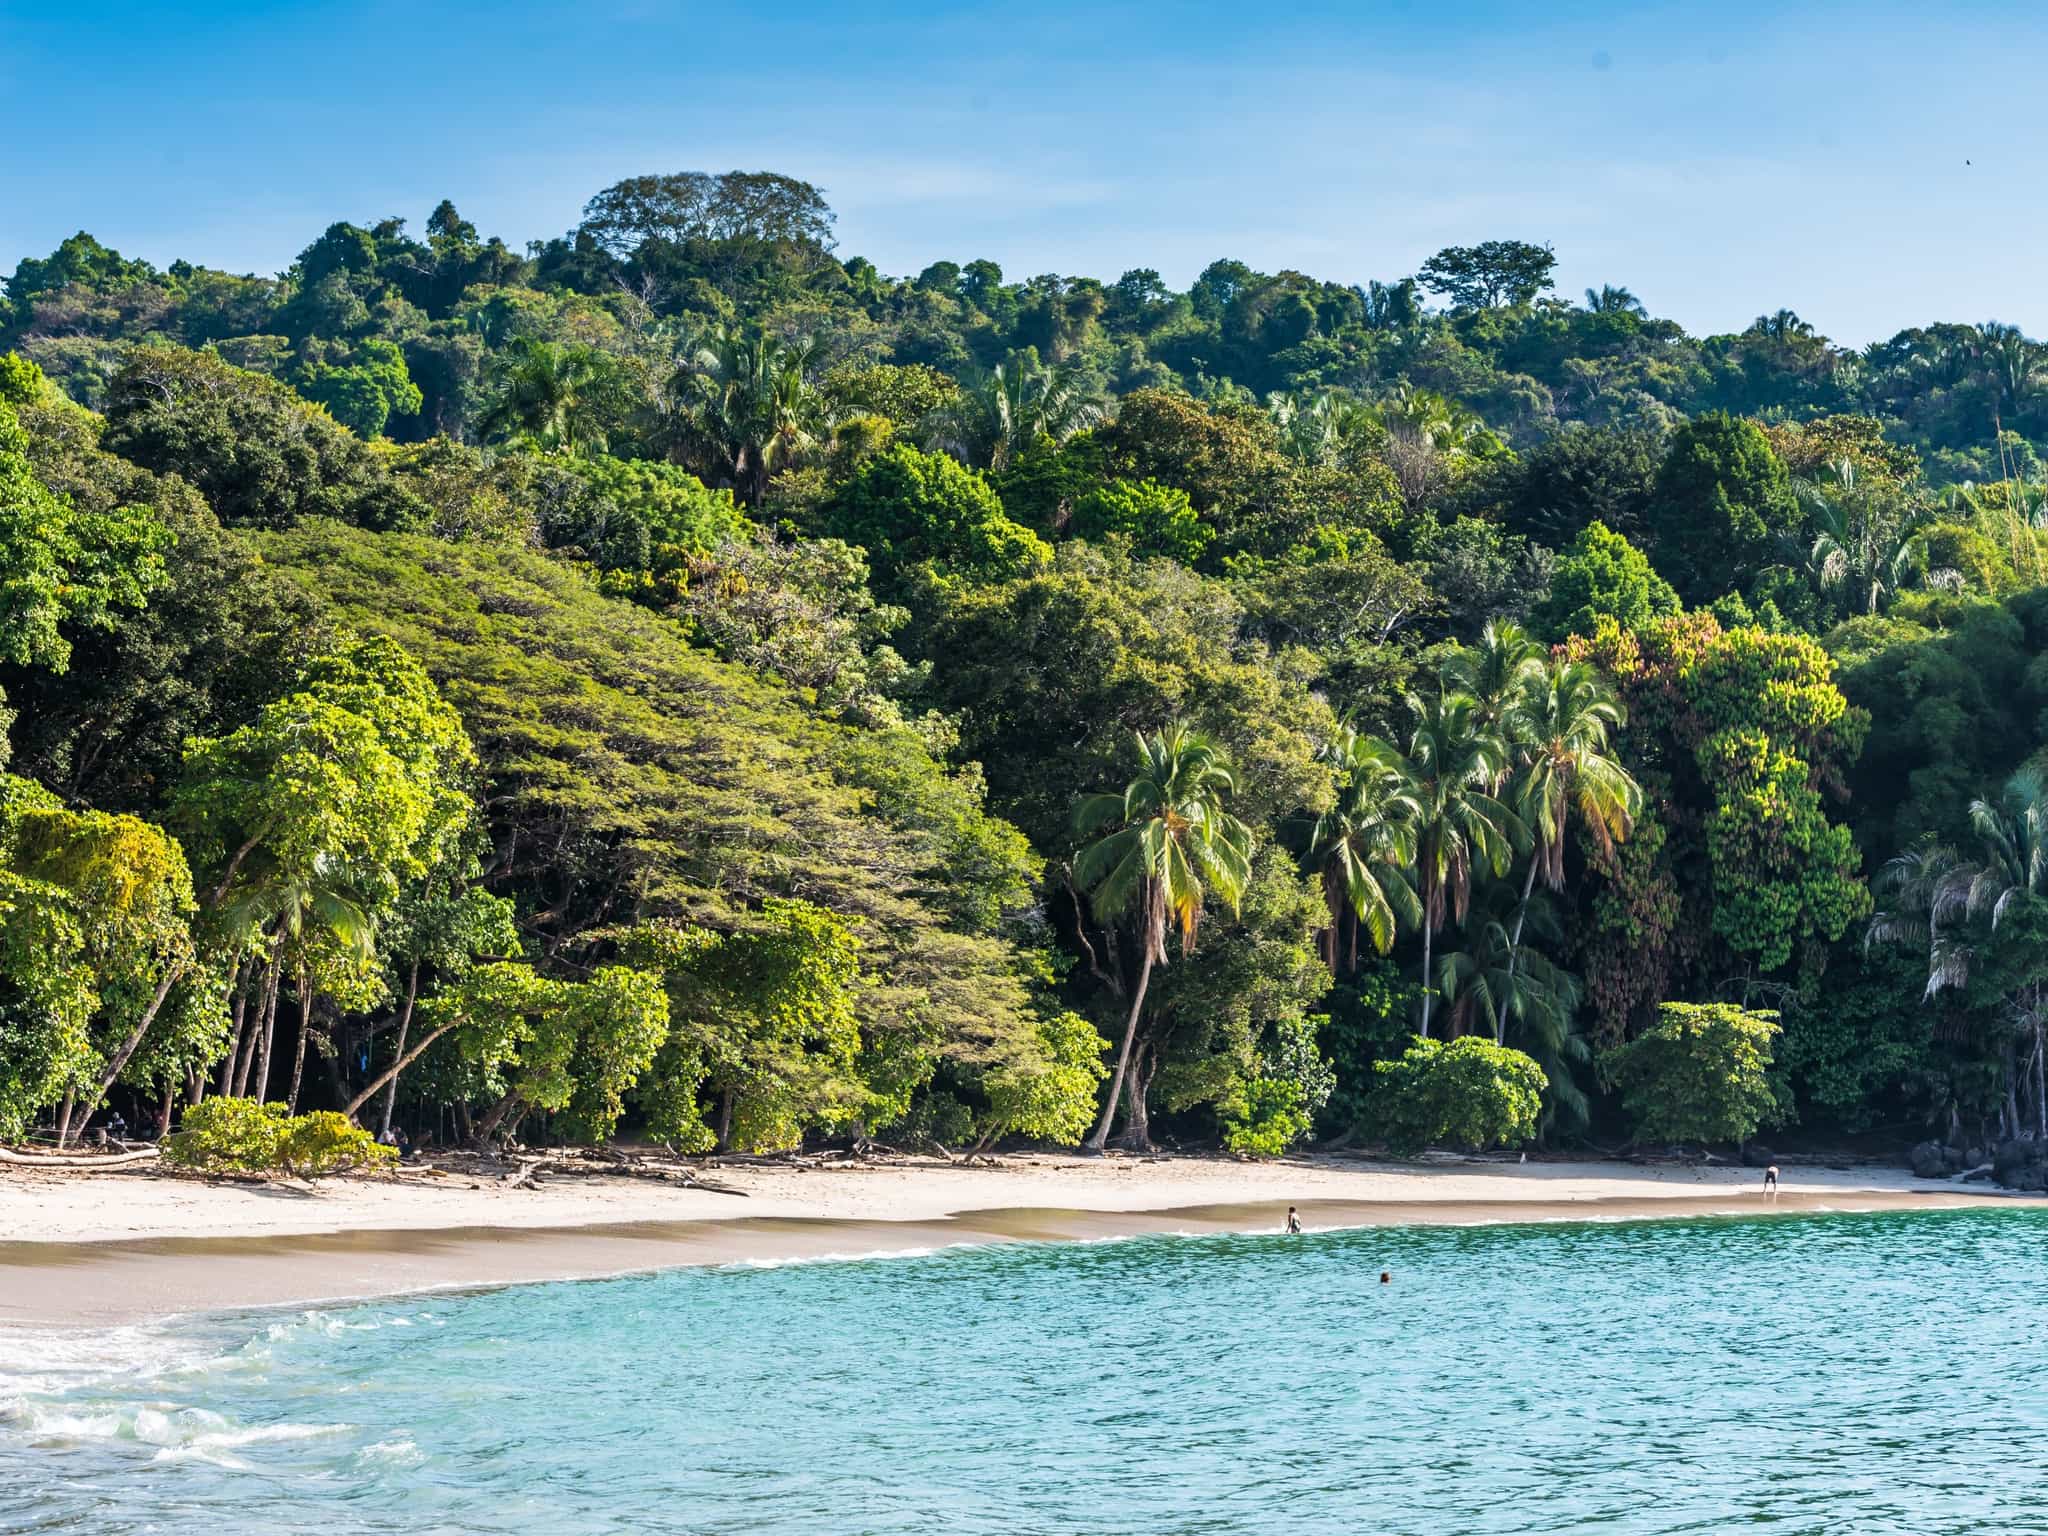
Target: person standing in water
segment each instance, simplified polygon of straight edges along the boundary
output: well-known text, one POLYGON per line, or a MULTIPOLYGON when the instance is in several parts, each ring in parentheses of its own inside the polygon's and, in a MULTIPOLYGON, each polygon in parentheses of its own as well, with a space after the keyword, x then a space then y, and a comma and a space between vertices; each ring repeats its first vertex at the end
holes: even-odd
POLYGON ((1298 1234, 1302 1231, 1300 1221, 1296 1207, 1290 1206, 1287 1211, 1286 1224, 1286 1231, 1290 1234, 1298 1234))

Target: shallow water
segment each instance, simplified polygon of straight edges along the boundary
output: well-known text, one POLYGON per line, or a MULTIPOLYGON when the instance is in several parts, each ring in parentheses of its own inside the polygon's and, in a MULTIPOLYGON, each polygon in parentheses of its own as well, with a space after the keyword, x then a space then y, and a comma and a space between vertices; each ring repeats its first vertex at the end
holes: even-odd
POLYGON ((1286 1236, 1153 1237, 1089 1244, 968 1248, 908 1257, 700 1270, 73 1335, 0 1334, 0 1531, 478 1533, 1285 1533, 1714 1532, 1756 1522, 1781 1533, 2047 1531, 2048 1405, 2040 1369, 2048 1333, 2048 1211, 1973 1211, 1748 1219, 1368 1229, 1286 1236))

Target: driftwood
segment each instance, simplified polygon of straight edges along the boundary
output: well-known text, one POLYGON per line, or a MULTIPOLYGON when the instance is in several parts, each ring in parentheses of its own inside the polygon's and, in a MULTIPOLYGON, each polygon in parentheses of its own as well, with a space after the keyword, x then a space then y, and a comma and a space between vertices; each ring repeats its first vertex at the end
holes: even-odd
POLYGON ((516 1189, 536 1188, 548 1178, 624 1176, 671 1184, 682 1188, 747 1198, 747 1191, 701 1177, 695 1168, 677 1159, 651 1159, 604 1149, 522 1158, 505 1187, 516 1189))
POLYGON ((0 1147, 0 1165, 55 1169, 103 1169, 120 1167, 156 1160, 160 1154, 154 1146, 110 1154, 50 1154, 16 1153, 0 1147))

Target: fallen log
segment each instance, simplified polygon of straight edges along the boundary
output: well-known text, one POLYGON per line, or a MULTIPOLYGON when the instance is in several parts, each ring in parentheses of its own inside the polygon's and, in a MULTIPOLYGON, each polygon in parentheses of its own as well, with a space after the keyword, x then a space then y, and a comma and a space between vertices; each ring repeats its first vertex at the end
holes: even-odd
POLYGON ((157 1159, 159 1155, 157 1147, 147 1147, 114 1154, 40 1154, 18 1153, 0 1147, 0 1165, 38 1168, 71 1169, 114 1168, 157 1159))

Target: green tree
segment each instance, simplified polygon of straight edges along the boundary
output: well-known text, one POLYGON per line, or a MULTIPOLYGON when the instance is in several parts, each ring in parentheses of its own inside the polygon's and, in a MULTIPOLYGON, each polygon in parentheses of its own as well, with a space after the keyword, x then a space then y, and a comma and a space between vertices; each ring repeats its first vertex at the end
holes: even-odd
POLYGON ((1002 472, 1043 439, 1058 445, 1100 420, 1103 413, 1099 401, 1085 381, 1078 360, 1071 359, 1048 366, 1040 362, 1035 352, 1027 352, 996 368, 974 386, 962 391, 952 408, 944 434, 947 446, 973 467, 1002 472))
POLYGON ((1663 1003, 1656 1024, 1635 1039, 1605 1052, 1601 1067, 1620 1092, 1638 1140, 1685 1143, 1743 1142, 1778 1111, 1777 1101, 1768 1078, 1774 1040, 1780 1032, 1776 1014, 1723 1003, 1663 1003))
POLYGON ((1415 854, 1415 834, 1422 807, 1412 790, 1406 767, 1397 750, 1378 738, 1346 728, 1329 747, 1328 755, 1338 780, 1336 805, 1318 817, 1310 836, 1309 862, 1319 868, 1330 920, 1324 935, 1325 958, 1332 974, 1358 970, 1358 937, 1362 929, 1378 955, 1389 953, 1399 925, 1419 926, 1423 915, 1406 871, 1415 854))
POLYGON ((1213 530, 1202 523, 1184 492, 1149 480, 1140 482, 1114 481, 1088 492, 1074 504, 1068 530, 1076 536, 1095 540, 1113 534, 1129 538, 1136 553, 1173 559, 1190 566, 1196 564, 1214 537, 1213 530))
POLYGON ((16 1012, 8 1053, 19 1057, 7 1075, 14 1088, 0 1118, 12 1120, 63 1100, 57 1124, 60 1145, 77 1135, 141 1047, 175 988, 201 961, 190 926, 196 911, 189 868, 178 843, 159 828, 133 817, 65 810, 46 792, 16 780, 9 782, 4 821, 5 911, 0 918, 10 929, 0 987, 28 1011, 16 1012), (49 945, 45 954, 31 954, 24 946, 40 941, 49 945), (32 1005, 39 1000, 52 1007, 38 1022, 32 1005))
POLYGON ((1445 1143, 1473 1150, 1524 1143, 1536 1135, 1546 1080, 1538 1064, 1522 1052, 1497 1045, 1479 1036, 1469 1035, 1450 1041, 1415 1039, 1400 1058, 1375 1065, 1375 1087, 1366 1105, 1367 1124, 1396 1152, 1408 1156, 1432 1144, 1445 1143))
POLYGON ((616 358, 592 346, 549 342, 532 336, 517 336, 493 362, 490 393, 476 424, 478 432, 485 440, 528 439, 541 448, 575 454, 587 450, 603 450, 630 393, 616 358))
POLYGON ((1932 837, 1892 858, 1877 881, 1888 905, 1871 917, 1865 940, 1923 947, 1927 958, 1925 997, 1931 1000, 1944 993, 1989 995, 2007 1034, 2024 1034, 2031 1045, 2028 1089, 2033 1102, 2033 1124, 2023 1128, 2013 1052, 2003 1048, 2001 1126, 2006 1133, 2048 1139, 2048 1063, 2042 1060, 2048 1037, 2048 966, 2042 963, 2042 931, 2048 927, 2048 773, 2030 763, 2009 777, 1996 799, 1973 799, 1968 816, 1982 855, 1971 861, 1932 837))
POLYGON ((103 512, 81 509, 43 484, 28 459, 29 442, 12 407, 0 401, 0 661, 62 673, 70 664, 75 629, 113 629, 122 612, 141 608, 165 579, 164 553, 170 542, 168 531, 145 508, 129 507, 103 512))
MULTIPOLYGON (((1516 973, 1524 926, 1538 875, 1553 892, 1564 887, 1564 853, 1569 829, 1575 825, 1589 837, 1600 854, 1611 859, 1615 844, 1627 838, 1642 810, 1642 791, 1616 755, 1612 739, 1626 721, 1626 711, 1595 666, 1558 656, 1524 677, 1519 696, 1512 702, 1510 727, 1516 767, 1512 793, 1515 810, 1530 839, 1530 859, 1508 944, 1507 973, 1510 984, 1516 973)), ((1510 997, 1502 994, 1495 1020, 1495 1043, 1503 1041, 1510 997)))
POLYGON ((224 524, 283 527, 309 516, 333 517, 382 530, 424 522, 424 508, 397 486, 375 453, 338 423, 272 378, 230 366, 217 356, 158 345, 136 346, 109 383, 103 444, 108 450, 158 474, 177 474, 202 493, 224 524))
POLYGON ((787 343, 763 329, 744 330, 716 327, 688 341, 680 350, 664 399, 665 429, 674 456, 712 487, 730 487, 749 508, 761 504, 773 475, 797 465, 815 447, 824 424, 824 403, 812 381, 813 347, 810 341, 787 343))
POLYGON ((1471 247, 1452 247, 1439 251, 1423 265, 1417 276, 1423 289, 1446 296, 1457 309, 1479 309, 1526 304, 1553 285, 1551 274, 1557 261, 1549 247, 1513 240, 1493 240, 1471 247))
POLYGON ((290 382, 302 396, 326 408, 330 415, 361 438, 381 437, 392 417, 415 417, 422 409, 425 397, 410 376, 402 350, 393 342, 371 339, 356 345, 347 363, 313 362, 296 371, 290 382))
POLYGON ((1166 964, 1168 927, 1177 930, 1184 954, 1193 950, 1206 900, 1213 898, 1234 909, 1251 876, 1252 833, 1223 806, 1236 781, 1221 753, 1203 734, 1177 722, 1151 736, 1137 736, 1140 770, 1121 793, 1090 794, 1075 807, 1074 828, 1080 836, 1103 833, 1074 859, 1074 880, 1092 895, 1093 911, 1104 924, 1130 921, 1139 948, 1139 967, 1107 1100, 1087 1145, 1098 1151, 1106 1144, 1139 1030, 1154 966, 1166 964))
POLYGON ((1005 1135, 1017 1135, 1069 1146, 1080 1143, 1094 1121, 1097 1086, 1108 1073, 1101 1060, 1108 1046, 1093 1024, 1074 1012, 1061 1012, 1042 1021, 1039 1028, 1045 1066, 1037 1069, 1009 1063, 987 1074, 982 1085, 989 1104, 981 1125, 978 1149, 984 1150, 1005 1135))
POLYGON ((1845 457, 1826 466, 1815 478, 1795 482, 1795 489, 1807 513, 1809 538, 1805 562, 1822 594, 1832 597, 1843 615, 1875 614, 1913 584, 1952 589, 1962 584, 1961 574, 1952 568, 1931 568, 1925 530, 1933 520, 1932 509, 1910 507, 1896 490, 1859 474, 1854 461, 1845 457))
POLYGON ((1707 413, 1687 423, 1673 434, 1645 522, 1651 553, 1683 601, 1700 605, 1742 588, 1801 518, 1787 471, 1756 423, 1721 413, 1707 413))
POLYGON ((1561 638, 1574 634, 1590 635, 1602 618, 1613 619, 1622 629, 1636 630, 1679 611, 1678 595, 1628 540, 1595 519, 1579 532, 1571 548, 1562 554, 1553 569, 1548 593, 1531 618, 1541 632, 1561 638))
POLYGON ((1415 801, 1415 887, 1422 911, 1424 989, 1419 1033, 1429 1039, 1434 994, 1429 985, 1434 937, 1450 921, 1463 922, 1475 873, 1505 874, 1523 830, 1514 812, 1492 792, 1508 768, 1507 744, 1499 733, 1481 723, 1478 705, 1469 695, 1447 691, 1434 697, 1410 696, 1407 703, 1414 722, 1406 755, 1404 793, 1415 801))
POLYGON ((1009 520, 985 478, 948 457, 898 445, 866 463, 826 508, 829 533, 866 550, 880 576, 895 583, 910 566, 929 561, 937 569, 988 582, 1025 574, 1050 563, 1051 551, 1037 535, 1009 520))
POLYGON ((629 937, 625 952, 634 962, 663 976, 675 1026, 654 1065, 651 1083, 643 1092, 656 1134, 691 1151, 711 1147, 759 1151, 796 1148, 808 1128, 841 1128, 862 1119, 869 1105, 861 1070, 863 1042, 856 1006, 862 986, 859 943, 839 918, 804 901, 770 900, 747 928, 728 933, 675 924, 644 926, 629 937), (708 1093, 717 1108, 711 1128, 703 1122, 701 1097, 708 1093))

